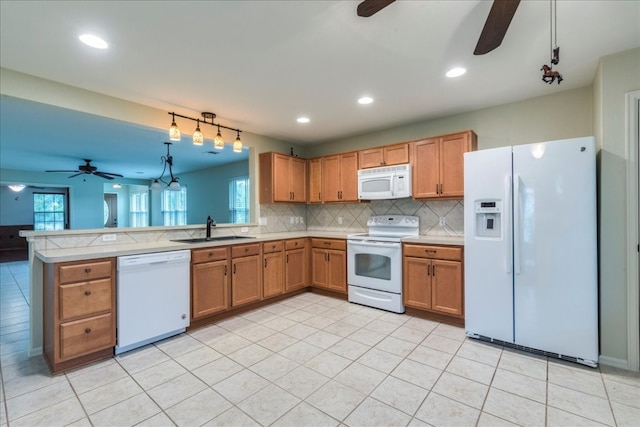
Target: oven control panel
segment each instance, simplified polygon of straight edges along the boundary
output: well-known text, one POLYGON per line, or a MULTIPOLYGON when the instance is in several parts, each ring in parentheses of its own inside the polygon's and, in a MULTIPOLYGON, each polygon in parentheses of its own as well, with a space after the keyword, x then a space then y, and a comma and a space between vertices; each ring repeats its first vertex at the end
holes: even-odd
POLYGON ((416 227, 419 223, 419 217, 415 216, 399 215, 381 215, 370 217, 367 222, 367 226, 381 226, 404 227, 416 227))

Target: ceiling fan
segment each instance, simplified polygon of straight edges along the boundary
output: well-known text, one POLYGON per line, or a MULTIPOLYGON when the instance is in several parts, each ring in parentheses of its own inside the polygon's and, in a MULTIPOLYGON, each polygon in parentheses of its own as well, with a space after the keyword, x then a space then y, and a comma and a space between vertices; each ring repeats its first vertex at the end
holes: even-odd
MULTIPOLYGON (((483 55, 495 49, 500 46, 517 8, 521 0, 494 0, 488 16, 474 51, 474 55, 483 55)), ((357 15, 363 17, 370 17, 395 1, 396 0, 364 0, 357 6, 357 15)))
POLYGON ((98 171, 96 166, 91 165, 91 159, 83 159, 86 163, 83 165, 79 165, 77 170, 47 170, 44 172, 60 172, 75 173, 67 178, 71 178, 83 174, 92 174, 112 181, 116 177, 123 177, 123 175, 113 173, 98 171))

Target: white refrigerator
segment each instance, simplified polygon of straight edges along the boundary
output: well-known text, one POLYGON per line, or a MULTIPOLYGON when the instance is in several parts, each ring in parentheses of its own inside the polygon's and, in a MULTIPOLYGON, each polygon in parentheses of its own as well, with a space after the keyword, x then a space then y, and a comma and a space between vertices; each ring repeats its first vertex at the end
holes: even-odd
POLYGON ((580 138, 468 152, 464 156, 465 304, 465 328, 468 336, 595 367, 598 360, 598 293, 597 282, 595 141, 593 137, 580 138))

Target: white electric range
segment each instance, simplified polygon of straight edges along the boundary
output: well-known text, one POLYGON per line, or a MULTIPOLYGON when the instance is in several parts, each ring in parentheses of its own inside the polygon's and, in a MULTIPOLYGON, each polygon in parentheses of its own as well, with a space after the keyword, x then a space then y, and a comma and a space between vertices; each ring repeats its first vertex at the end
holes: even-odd
POLYGON ((405 313, 402 295, 402 252, 401 239, 406 237, 419 235, 419 218, 415 216, 394 215, 371 216, 367 222, 369 233, 349 235, 347 239, 347 261, 348 301, 398 313, 405 313))

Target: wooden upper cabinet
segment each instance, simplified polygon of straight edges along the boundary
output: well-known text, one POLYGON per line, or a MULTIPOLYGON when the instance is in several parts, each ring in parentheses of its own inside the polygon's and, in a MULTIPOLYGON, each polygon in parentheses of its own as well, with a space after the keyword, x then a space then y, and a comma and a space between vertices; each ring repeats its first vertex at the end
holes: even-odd
POLYGON ((260 203, 288 202, 305 203, 307 186, 306 181, 306 160, 273 152, 266 152, 259 155, 260 203))
POLYGON ((358 151, 358 157, 359 167, 362 169, 375 167, 395 165, 400 164, 404 164, 409 162, 409 144, 406 143, 392 145, 358 151))
POLYGON ((477 135, 471 131, 458 133, 412 142, 413 178, 413 198, 464 197, 464 152, 477 150, 477 135))
POLYGON ((357 181, 358 159, 357 152, 350 152, 337 155, 322 157, 322 193, 324 202, 336 202, 357 201, 357 181))
POLYGON ((307 161, 308 182, 307 203, 320 203, 323 201, 322 194, 322 158, 315 158, 307 161))

